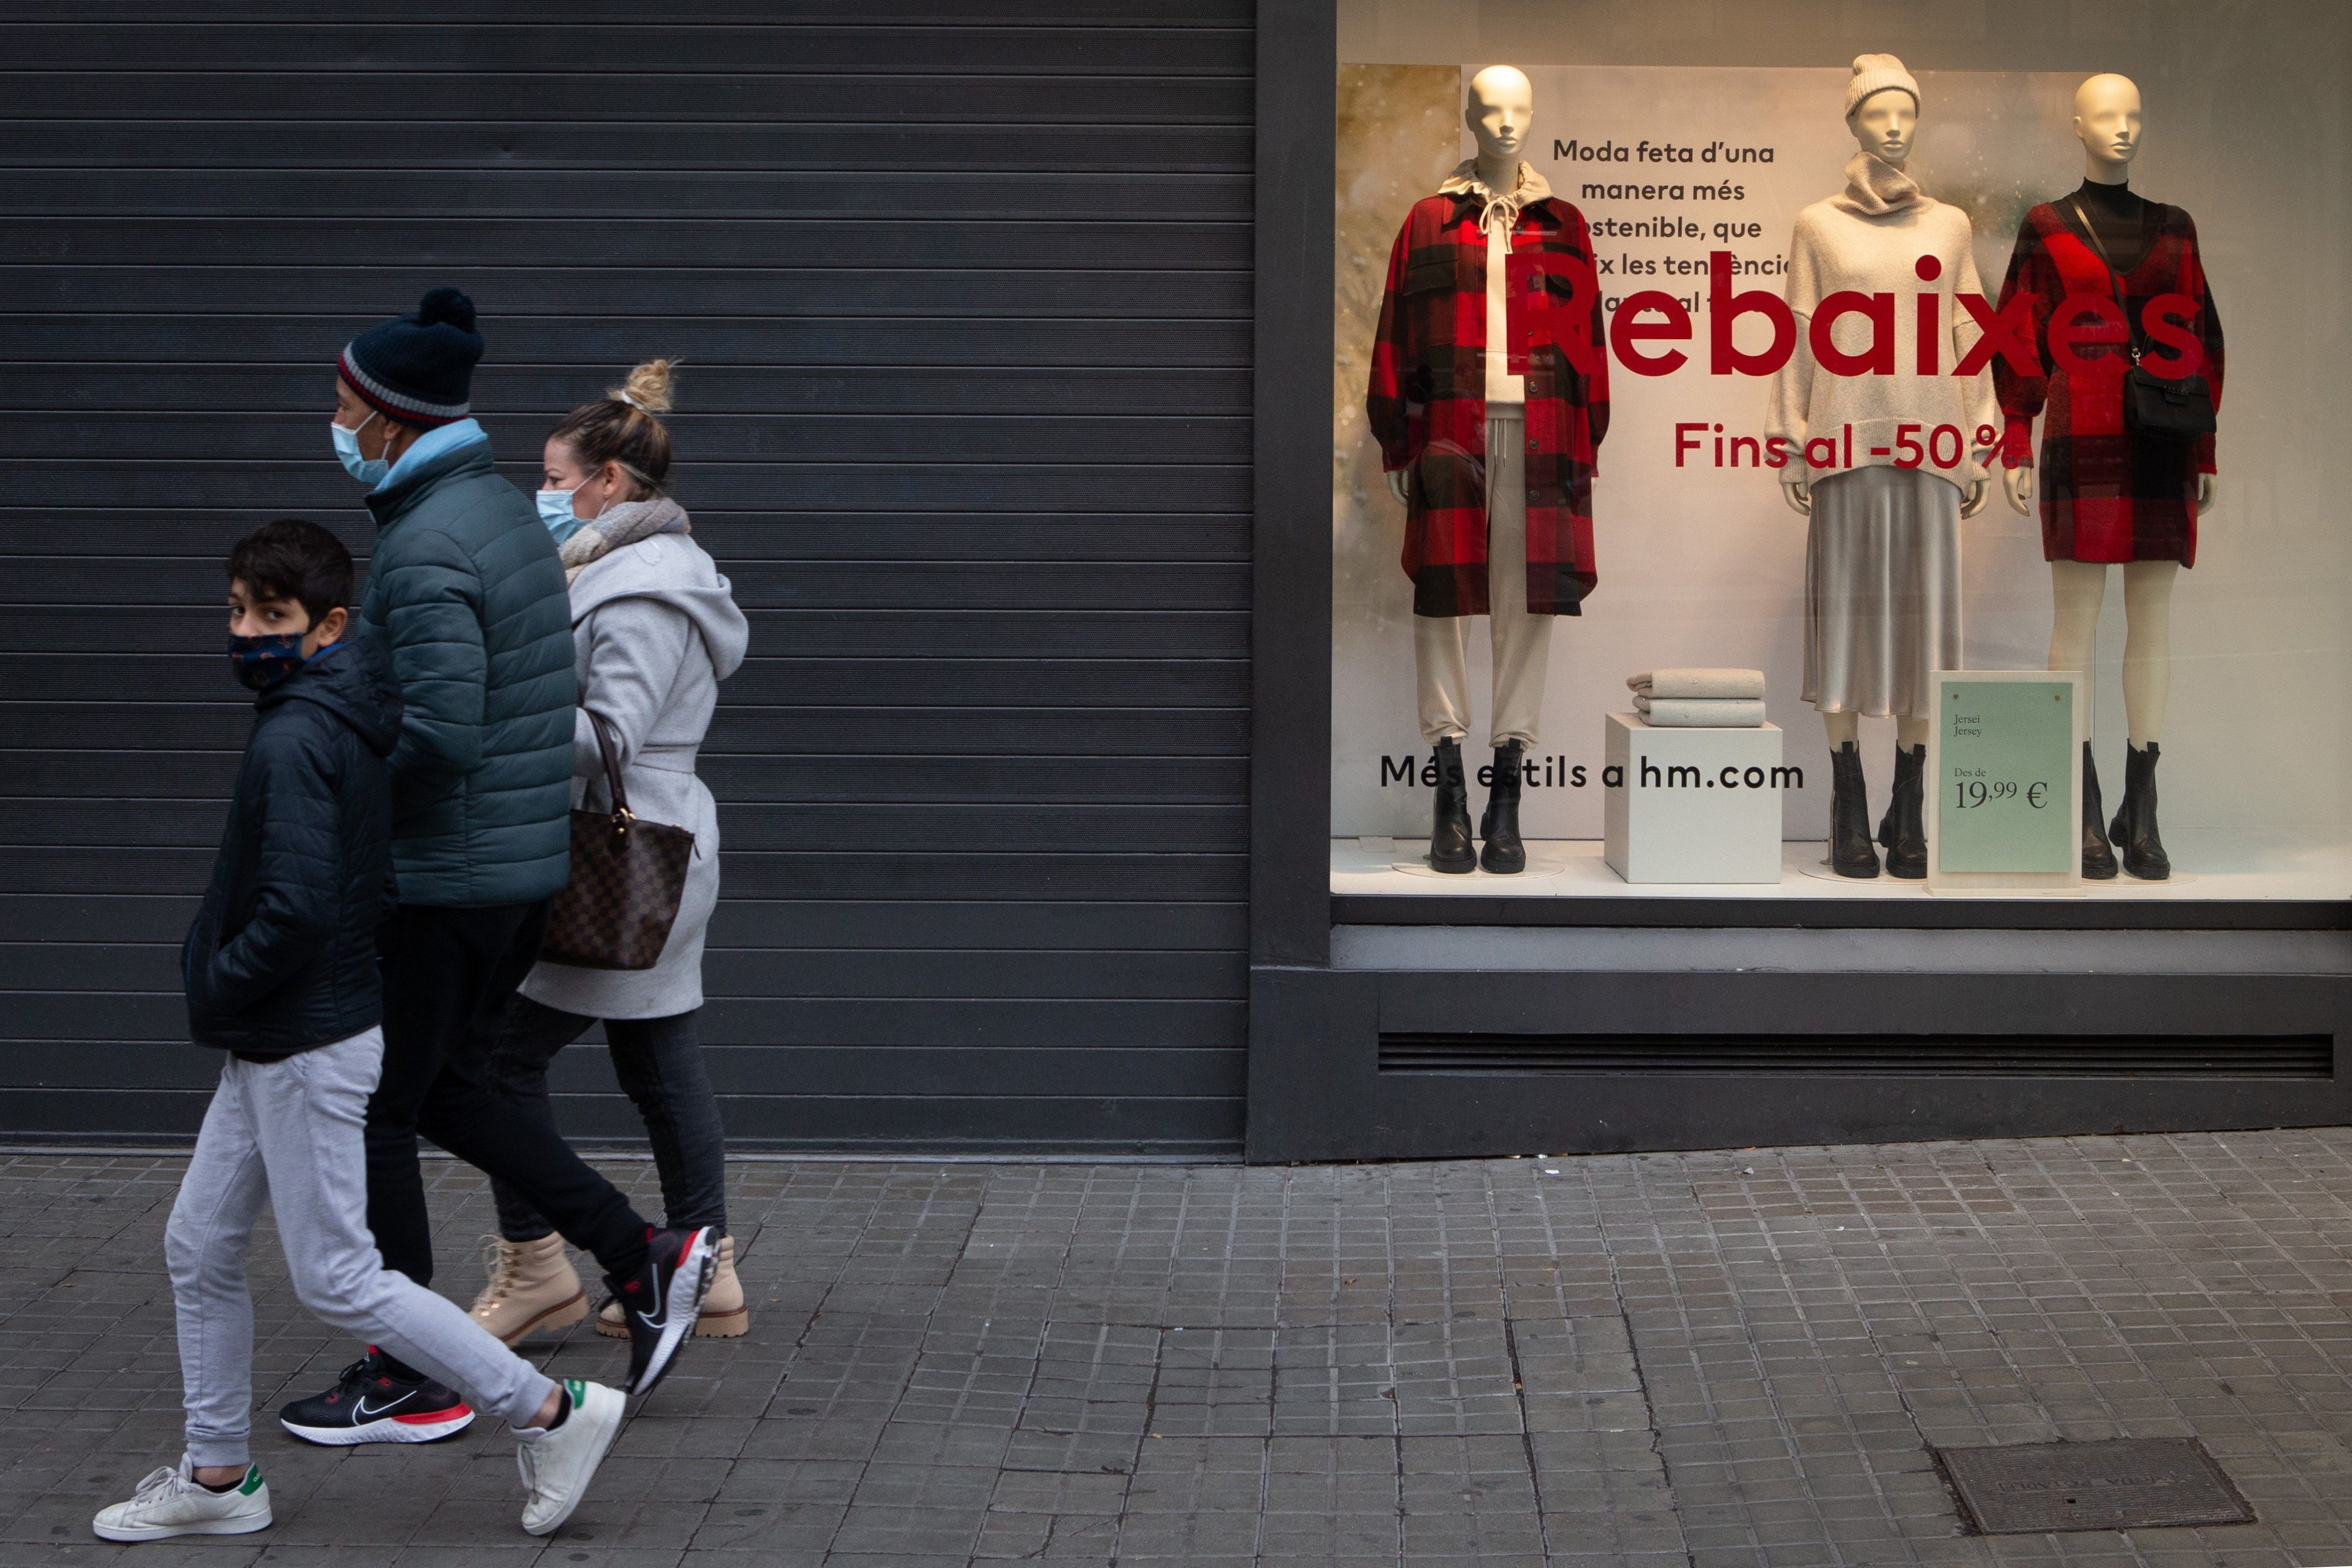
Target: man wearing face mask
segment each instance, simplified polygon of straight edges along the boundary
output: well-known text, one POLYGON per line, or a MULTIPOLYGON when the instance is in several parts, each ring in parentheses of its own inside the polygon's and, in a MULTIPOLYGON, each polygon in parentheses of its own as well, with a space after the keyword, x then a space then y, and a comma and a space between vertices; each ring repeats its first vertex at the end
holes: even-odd
MULTIPOLYGON (((399 737, 389 758, 397 907, 377 934, 384 991, 383 1076, 367 1111, 368 1220, 387 1266, 425 1285, 433 1278, 432 1236, 418 1161, 419 1134, 529 1195, 567 1239, 596 1255, 616 1300, 654 1305, 654 1331, 634 1335, 628 1393, 646 1393, 667 1371, 679 1342, 661 1326, 694 1320, 712 1270, 717 1238, 707 1229, 655 1229, 542 1119, 526 1114, 490 1082, 485 1069, 505 1007, 536 959, 552 897, 566 883, 575 683, 565 573, 532 503, 496 472, 488 436, 469 415, 470 376, 484 350, 472 300, 454 288, 435 288, 415 310, 353 338, 340 359, 332 444, 349 473, 365 484, 377 530, 360 618, 361 631, 388 651, 404 704, 399 737)), ((299 1437, 331 1445, 406 1440, 422 1416, 463 1409, 454 1392, 372 1346, 332 1391, 287 1406, 280 1422, 299 1437)))

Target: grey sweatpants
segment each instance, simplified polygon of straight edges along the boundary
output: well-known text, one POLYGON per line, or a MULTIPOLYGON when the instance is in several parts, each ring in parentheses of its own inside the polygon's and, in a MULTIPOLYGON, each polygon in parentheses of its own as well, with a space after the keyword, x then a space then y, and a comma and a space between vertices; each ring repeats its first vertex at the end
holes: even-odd
POLYGON ((255 1223, 266 1202, 273 1210, 298 1299, 331 1327, 363 1338, 451 1385, 515 1426, 530 1426, 554 1385, 451 1301, 385 1268, 366 1223, 365 1108, 382 1071, 383 1037, 374 1030, 273 1063, 227 1060, 166 1229, 166 1254, 175 1298, 188 1455, 196 1467, 247 1464, 255 1321, 244 1260, 255 1223))

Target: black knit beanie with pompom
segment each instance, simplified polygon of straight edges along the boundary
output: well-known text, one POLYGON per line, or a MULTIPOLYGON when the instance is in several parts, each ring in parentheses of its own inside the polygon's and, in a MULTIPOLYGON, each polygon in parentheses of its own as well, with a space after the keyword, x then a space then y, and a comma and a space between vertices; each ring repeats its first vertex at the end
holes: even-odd
POLYGON ((484 352, 484 340, 476 329, 476 310, 470 297, 451 287, 427 291, 414 314, 400 316, 357 336, 343 349, 339 367, 341 377, 365 402, 390 418, 415 426, 433 428, 469 416, 470 376, 484 352))

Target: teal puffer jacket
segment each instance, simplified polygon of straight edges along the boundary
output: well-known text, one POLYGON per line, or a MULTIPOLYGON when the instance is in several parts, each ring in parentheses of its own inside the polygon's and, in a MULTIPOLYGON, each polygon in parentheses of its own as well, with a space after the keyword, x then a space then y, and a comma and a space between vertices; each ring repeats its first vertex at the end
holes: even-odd
POLYGON ((366 497, 379 528, 360 614, 362 631, 385 643, 400 685, 404 711, 400 737, 392 754, 393 856, 402 904, 477 906, 529 902, 553 894, 566 883, 575 682, 566 581, 552 539, 520 491, 495 472, 490 446, 482 440, 439 454, 366 497))

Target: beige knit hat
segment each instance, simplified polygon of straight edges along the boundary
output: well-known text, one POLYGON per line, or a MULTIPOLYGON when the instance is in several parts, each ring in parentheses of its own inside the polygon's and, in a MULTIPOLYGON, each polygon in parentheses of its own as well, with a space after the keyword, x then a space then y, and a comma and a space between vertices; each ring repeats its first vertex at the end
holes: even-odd
POLYGON ((1844 116, 1850 120, 1866 99, 1880 90, 1899 89, 1907 92, 1914 100, 1915 110, 1920 106, 1921 97, 1917 83, 1897 57, 1888 54, 1866 54, 1856 57, 1852 65, 1852 77, 1845 93, 1844 116))

